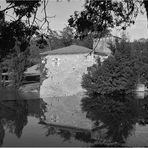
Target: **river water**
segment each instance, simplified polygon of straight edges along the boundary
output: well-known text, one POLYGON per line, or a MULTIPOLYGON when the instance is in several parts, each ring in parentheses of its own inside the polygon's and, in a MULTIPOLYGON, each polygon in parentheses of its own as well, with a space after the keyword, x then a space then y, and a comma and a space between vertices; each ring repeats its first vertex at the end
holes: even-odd
POLYGON ((93 102, 91 97, 86 99, 85 97, 83 100, 82 107, 86 114, 89 119, 92 120, 92 124, 94 124, 93 130, 59 125, 50 124, 46 124, 46 114, 48 110, 48 102, 46 102, 35 94, 22 94, 14 90, 7 90, 1 89, 0 92, 0 146, 15 146, 50 146, 54 147, 63 146, 63 147, 68 146, 106 146, 110 145, 117 146, 148 146, 148 98, 146 97, 142 99, 132 98, 132 101, 109 101, 99 102, 95 101, 95 105, 91 104, 89 101, 93 102))

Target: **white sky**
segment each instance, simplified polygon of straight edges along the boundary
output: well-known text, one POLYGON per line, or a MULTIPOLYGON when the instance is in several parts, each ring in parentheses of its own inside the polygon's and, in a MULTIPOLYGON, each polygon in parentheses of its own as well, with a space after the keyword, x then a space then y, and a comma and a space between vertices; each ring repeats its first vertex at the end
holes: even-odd
MULTIPOLYGON (((56 16, 55 18, 51 18, 50 21, 50 25, 51 29, 57 30, 61 30, 68 24, 67 21, 70 16, 71 15, 72 15, 74 11, 79 11, 83 9, 84 0, 72 0, 69 2, 68 2, 65 0, 64 0, 60 2, 56 2, 56 0, 49 0, 49 2, 47 8, 47 12, 48 16, 56 16)), ((140 15, 139 17, 138 15, 135 25, 131 25, 133 26, 127 29, 127 33, 129 36, 131 40, 142 38, 148 38, 148 25, 146 15, 140 15)), ((2 8, 5 6, 5 0, 0 0, 1 9, 2 8)), ((119 35, 122 33, 118 31, 114 31, 113 34, 115 35, 119 35)), ((40 19, 44 13, 39 12, 38 15, 40 19)))

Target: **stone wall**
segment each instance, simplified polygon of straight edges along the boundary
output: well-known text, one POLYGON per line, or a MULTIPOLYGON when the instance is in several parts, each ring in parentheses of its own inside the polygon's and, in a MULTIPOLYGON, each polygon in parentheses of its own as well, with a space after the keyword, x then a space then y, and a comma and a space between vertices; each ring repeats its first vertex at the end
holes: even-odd
POLYGON ((88 53, 86 54, 80 54, 54 55, 49 55, 43 58, 42 61, 42 65, 44 65, 44 67, 42 69, 42 76, 41 80, 42 80, 40 88, 40 97, 43 98, 53 97, 67 96, 71 96, 83 91, 84 91, 81 86, 82 75, 87 72, 87 67, 92 66, 95 62, 94 56, 92 55, 88 55, 88 53))

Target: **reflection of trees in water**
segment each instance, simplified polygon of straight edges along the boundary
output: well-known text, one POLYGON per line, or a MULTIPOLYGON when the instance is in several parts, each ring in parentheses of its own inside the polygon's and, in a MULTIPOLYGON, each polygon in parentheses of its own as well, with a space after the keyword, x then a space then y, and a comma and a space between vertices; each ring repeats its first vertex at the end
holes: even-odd
POLYGON ((0 104, 0 113, 1 111, 0 118, 0 139, 1 145, 4 138, 4 134, 2 133, 5 133, 4 128, 5 127, 10 133, 14 133, 19 139, 21 137, 23 129, 27 123, 27 116, 33 116, 40 119, 44 116, 44 114, 46 111, 46 105, 43 101, 42 99, 38 99, 34 100, 19 100, 1 101, 0 104))
POLYGON ((1 116, 0 120, 1 118, 3 125, 4 126, 8 129, 9 129, 9 132, 13 133, 19 138, 21 136, 23 127, 27 124, 27 116, 28 112, 27 109, 27 105, 26 101, 18 100, 14 100, 16 101, 2 101, 0 107, 1 112, 1 116))
POLYGON ((148 121, 148 111, 144 106, 146 105, 142 99, 143 103, 141 103, 141 100, 136 100, 133 95, 121 96, 102 96, 92 95, 82 99, 82 110, 86 112, 87 114, 87 118, 91 119, 94 123, 94 127, 93 132, 96 133, 100 133, 100 131, 104 131, 103 136, 105 143, 107 138, 108 142, 121 144, 125 143, 125 142, 127 138, 132 132, 136 123, 140 123, 140 121, 144 121, 144 122, 148 121))

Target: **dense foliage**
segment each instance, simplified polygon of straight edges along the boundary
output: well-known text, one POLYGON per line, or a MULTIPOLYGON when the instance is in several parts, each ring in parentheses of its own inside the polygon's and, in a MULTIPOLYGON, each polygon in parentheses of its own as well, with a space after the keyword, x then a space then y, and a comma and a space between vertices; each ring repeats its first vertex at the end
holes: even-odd
MULTIPOLYGON (((9 73, 8 78, 12 80, 15 87, 19 87, 21 83, 23 77, 23 73, 27 65, 27 58, 29 54, 29 48, 30 40, 32 36, 36 31, 39 28, 36 26, 34 26, 33 21, 30 25, 30 20, 33 15, 34 18, 37 11, 37 10, 41 3, 41 0, 30 1, 22 0, 24 1, 14 0, 5 0, 8 5, 6 8, 2 8, 0 12, 1 16, 0 21, 1 21, 0 28, 0 67, 1 71, 0 73, 5 72, 9 73), (15 16, 10 16, 14 19, 9 21, 5 19, 7 14, 7 10, 8 11, 13 9, 15 16), (24 22, 23 19, 25 19, 29 21, 24 22)), ((0 84, 1 82, 2 77, 0 75, 0 84)))
MULTIPOLYGON (((119 42, 116 42, 116 44, 111 46, 112 55, 106 60, 102 63, 101 64, 99 58, 96 65, 95 63, 92 67, 88 67, 88 73, 83 75, 82 83, 82 87, 87 90, 87 93, 90 94, 96 93, 99 94, 112 94, 110 95, 119 94, 123 94, 131 92, 132 90, 136 88, 137 83, 143 83, 147 85, 148 70, 148 62, 147 58, 148 54, 148 51, 143 48, 139 48, 138 49, 137 44, 141 42, 137 42, 131 43, 123 39, 119 42)), ((147 43, 140 43, 142 44, 147 48, 147 43)))

